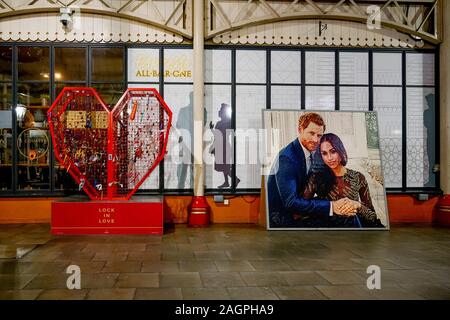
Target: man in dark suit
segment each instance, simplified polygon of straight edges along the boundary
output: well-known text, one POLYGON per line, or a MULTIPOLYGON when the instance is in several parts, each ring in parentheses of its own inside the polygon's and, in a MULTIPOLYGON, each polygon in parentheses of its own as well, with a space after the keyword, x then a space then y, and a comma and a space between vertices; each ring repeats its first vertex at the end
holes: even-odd
POLYGON ((318 113, 306 113, 299 117, 298 128, 298 138, 293 141, 280 151, 272 166, 267 185, 267 192, 269 212, 269 228, 283 228, 320 227, 332 214, 343 215, 352 215, 357 211, 347 198, 332 202, 327 200, 309 199, 302 198, 308 175, 311 171, 318 170, 323 163, 320 154, 316 152, 325 129, 325 122, 318 113))

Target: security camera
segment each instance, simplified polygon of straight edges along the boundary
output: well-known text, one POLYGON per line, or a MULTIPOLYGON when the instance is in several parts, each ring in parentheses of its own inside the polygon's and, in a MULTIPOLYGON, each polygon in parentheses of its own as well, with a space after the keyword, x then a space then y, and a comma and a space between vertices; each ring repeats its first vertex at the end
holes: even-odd
POLYGON ((72 17, 73 11, 72 9, 67 7, 62 7, 64 8, 60 8, 60 22, 62 23, 63 27, 69 27, 72 22, 72 17))

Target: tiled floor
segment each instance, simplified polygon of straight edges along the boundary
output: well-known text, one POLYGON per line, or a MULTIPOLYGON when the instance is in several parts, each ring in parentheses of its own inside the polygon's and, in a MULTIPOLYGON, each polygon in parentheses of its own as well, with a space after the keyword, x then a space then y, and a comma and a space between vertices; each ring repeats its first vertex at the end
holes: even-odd
POLYGON ((340 231, 318 232, 268 232, 259 227, 251 225, 216 225, 202 229, 191 229, 181 224, 167 229, 164 236, 50 236, 49 225, 41 224, 0 225, 0 299, 450 299, 450 229, 415 226, 393 226, 390 232, 346 232, 340 231), (73 264, 81 268, 81 290, 68 290, 65 284, 69 275, 65 273, 66 267, 73 264), (381 269, 381 290, 369 290, 366 285, 367 275, 366 270, 369 265, 378 265, 381 269))

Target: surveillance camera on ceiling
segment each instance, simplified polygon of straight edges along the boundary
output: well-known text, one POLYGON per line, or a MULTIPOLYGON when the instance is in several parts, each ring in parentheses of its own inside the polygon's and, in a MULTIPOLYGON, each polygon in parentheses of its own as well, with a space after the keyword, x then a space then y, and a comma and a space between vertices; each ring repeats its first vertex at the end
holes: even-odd
POLYGON ((71 25, 72 21, 72 17, 73 11, 71 8, 66 7, 62 7, 61 9, 60 7, 60 22, 62 23, 63 27, 67 27, 71 25))

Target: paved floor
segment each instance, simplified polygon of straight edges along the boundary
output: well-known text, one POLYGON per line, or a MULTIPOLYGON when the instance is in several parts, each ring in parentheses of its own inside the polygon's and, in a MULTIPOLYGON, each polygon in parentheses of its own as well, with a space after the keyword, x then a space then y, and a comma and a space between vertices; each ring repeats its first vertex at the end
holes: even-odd
POLYGON ((415 226, 392 226, 391 232, 344 232, 340 231, 322 232, 269 232, 252 225, 216 225, 203 229, 191 229, 183 225, 177 225, 166 230, 165 236, 50 236, 48 224, 23 224, 19 225, 0 225, 0 299, 450 299, 450 229, 415 226), (74 264, 81 268, 81 290, 68 290, 65 283, 69 275, 65 273, 67 267, 74 264), (367 275, 366 270, 369 265, 378 265, 381 269, 381 290, 369 290, 366 285, 367 275))

